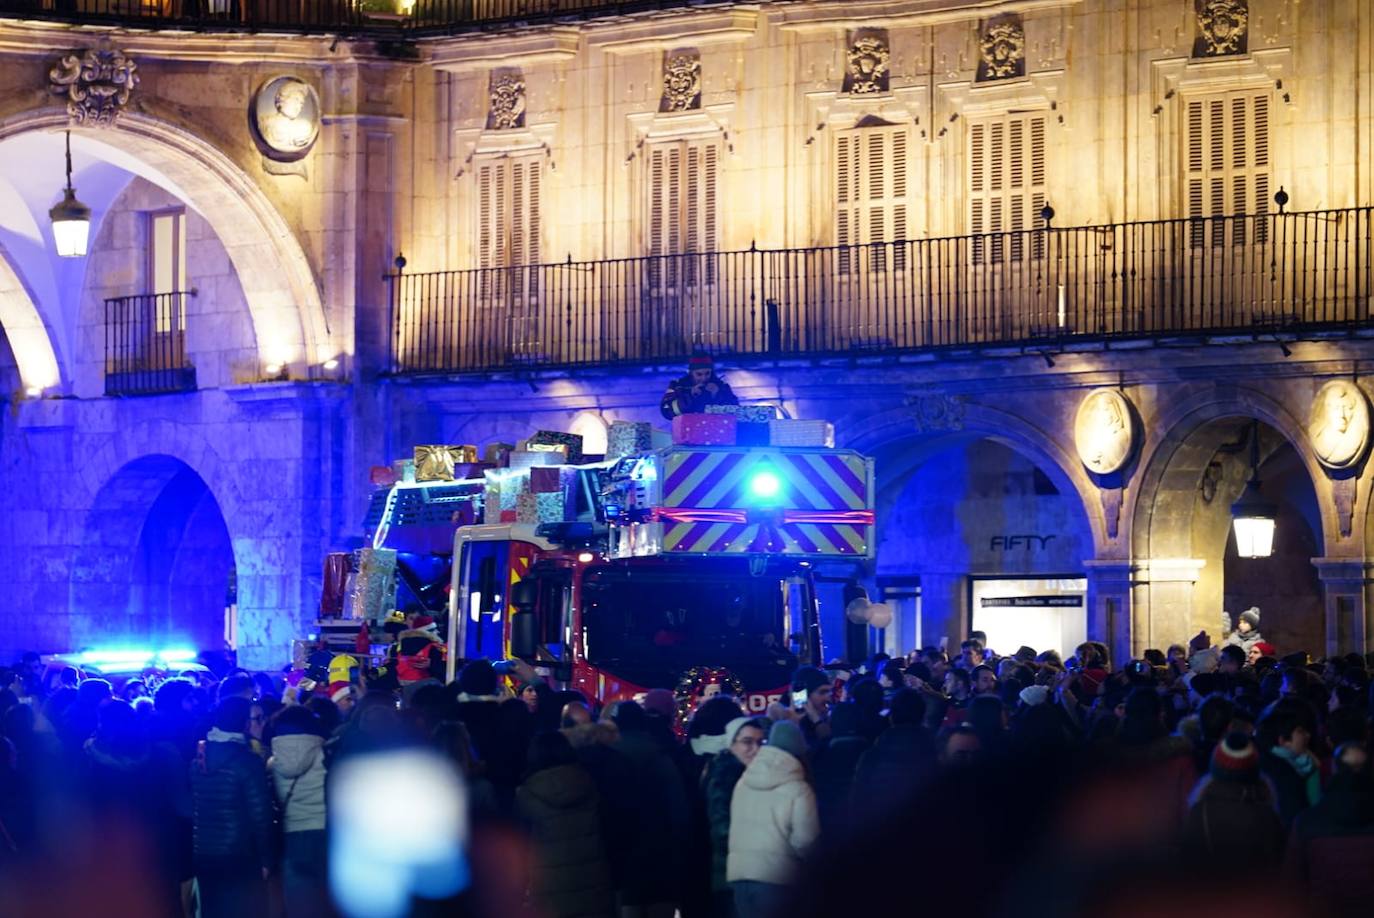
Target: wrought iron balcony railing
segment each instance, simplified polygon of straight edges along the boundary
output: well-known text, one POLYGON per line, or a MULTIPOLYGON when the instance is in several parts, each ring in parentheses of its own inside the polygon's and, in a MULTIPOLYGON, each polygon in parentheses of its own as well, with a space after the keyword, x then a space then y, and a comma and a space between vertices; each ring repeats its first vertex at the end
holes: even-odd
POLYGON ((245 31, 330 32, 404 35, 455 32, 503 23, 553 21, 688 5, 692 0, 0 0, 0 18, 49 19, 77 23, 134 25, 144 28, 194 29, 205 31, 245 31))
POLYGON ((1373 209, 1367 207, 1317 212, 1231 216, 1049 229, 825 248, 707 252, 504 268, 392 275, 392 371, 402 374, 449 373, 539 367, 569 367, 678 359, 697 349, 743 356, 844 355, 992 345, 1052 348, 1076 340, 1202 335, 1287 333, 1371 324, 1374 253, 1373 209))
POLYGON ((194 290, 156 294, 148 294, 106 299, 105 346, 105 395, 110 396, 143 395, 191 391, 197 388, 195 368, 187 360, 185 341, 186 298, 197 295, 194 290))

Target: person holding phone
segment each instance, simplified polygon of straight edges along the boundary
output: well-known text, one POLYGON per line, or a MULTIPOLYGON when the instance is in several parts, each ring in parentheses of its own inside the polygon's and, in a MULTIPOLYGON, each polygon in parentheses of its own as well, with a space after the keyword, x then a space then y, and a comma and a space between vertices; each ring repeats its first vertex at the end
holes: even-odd
POLYGON ((803 666, 795 672, 792 681, 792 706, 800 728, 809 748, 814 749, 822 742, 828 739, 831 733, 829 721, 831 707, 833 700, 833 685, 829 677, 817 667, 803 666))

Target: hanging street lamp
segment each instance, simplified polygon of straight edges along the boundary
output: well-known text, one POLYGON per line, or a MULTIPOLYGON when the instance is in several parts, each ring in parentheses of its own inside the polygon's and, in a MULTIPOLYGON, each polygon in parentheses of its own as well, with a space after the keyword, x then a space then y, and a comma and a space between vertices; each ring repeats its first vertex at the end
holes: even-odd
POLYGON ((91 213, 90 208, 80 202, 76 197, 71 178, 72 172, 70 142, 70 131, 66 131, 66 184, 63 200, 50 209, 49 214, 53 229, 55 244, 59 257, 84 257, 87 253, 91 213))
POLYGON ((1266 558, 1272 555, 1277 512, 1277 506, 1261 495, 1258 474, 1258 423, 1252 421, 1250 477, 1240 498, 1230 507, 1238 555, 1243 558, 1266 558))

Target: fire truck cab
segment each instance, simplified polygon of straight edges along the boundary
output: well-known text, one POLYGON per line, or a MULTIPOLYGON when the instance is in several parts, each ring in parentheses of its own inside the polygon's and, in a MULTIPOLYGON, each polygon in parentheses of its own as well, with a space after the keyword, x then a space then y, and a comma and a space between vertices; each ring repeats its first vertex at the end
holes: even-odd
POLYGON ((699 698, 724 690, 741 698, 754 713, 782 697, 797 665, 820 662, 821 640, 812 568, 820 560, 870 558, 873 551, 872 463, 855 452, 824 447, 675 446, 614 461, 570 468, 577 492, 567 520, 541 523, 492 523, 462 526, 455 533, 449 617, 449 675, 459 659, 519 657, 546 671, 552 680, 609 703, 661 687, 699 698))

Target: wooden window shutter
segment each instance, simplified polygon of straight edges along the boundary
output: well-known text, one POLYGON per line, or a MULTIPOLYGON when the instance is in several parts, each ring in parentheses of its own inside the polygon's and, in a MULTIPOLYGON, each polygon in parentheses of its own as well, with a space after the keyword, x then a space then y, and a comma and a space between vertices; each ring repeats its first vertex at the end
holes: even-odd
POLYGON ((908 261, 904 247, 893 243, 905 241, 909 233, 909 146, 907 128, 901 125, 875 125, 837 133, 835 144, 835 217, 838 272, 846 276, 861 266, 855 257, 855 249, 860 246, 868 247, 862 263, 869 270, 904 270, 908 261))
POLYGON ((969 130, 969 229, 971 233, 974 263, 997 262, 1044 256, 1043 234, 1032 232, 1044 228, 1040 214, 1047 200, 1046 117, 1039 113, 999 116, 971 122, 969 130))
POLYGON ((1189 99, 1185 105, 1184 204, 1187 217, 1194 222, 1189 231, 1190 245, 1240 245, 1267 239, 1270 192, 1270 94, 1248 90, 1189 99))
POLYGON ((646 218, 649 255, 664 257, 662 263, 650 267, 651 277, 664 277, 668 285, 676 285, 680 279, 687 284, 714 283, 716 266, 711 258, 670 257, 716 252, 719 244, 719 185, 720 143, 716 138, 705 140, 685 140, 654 144, 648 155, 648 213, 646 218))

